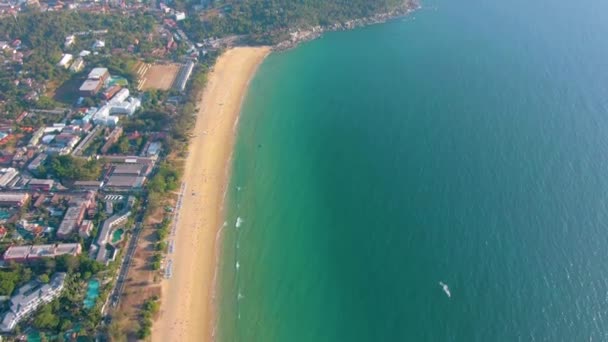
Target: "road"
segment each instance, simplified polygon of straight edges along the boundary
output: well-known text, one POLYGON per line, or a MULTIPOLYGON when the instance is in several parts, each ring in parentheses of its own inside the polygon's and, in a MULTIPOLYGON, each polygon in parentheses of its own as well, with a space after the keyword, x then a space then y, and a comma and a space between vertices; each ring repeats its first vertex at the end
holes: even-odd
POLYGON ((111 307, 115 307, 119 304, 122 293, 123 293, 127 275, 132 262, 133 256, 135 252, 140 234, 142 230, 142 226, 141 217, 139 217, 132 235, 128 245, 127 250, 123 258, 116 283, 111 293, 110 298, 110 303, 111 307))

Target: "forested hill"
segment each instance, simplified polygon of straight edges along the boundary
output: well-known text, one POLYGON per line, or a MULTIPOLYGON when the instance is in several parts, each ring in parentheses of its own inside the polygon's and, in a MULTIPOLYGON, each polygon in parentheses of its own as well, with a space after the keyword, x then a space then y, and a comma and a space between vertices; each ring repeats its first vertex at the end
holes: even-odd
POLYGON ((223 1, 215 1, 211 5, 216 11, 207 11, 203 18, 193 17, 186 20, 184 24, 185 29, 194 36, 195 40, 199 40, 212 34, 218 36, 229 34, 248 34, 258 40, 264 37, 273 40, 279 32, 292 28, 308 27, 320 25, 324 26, 353 19, 363 18, 400 9, 404 9, 415 6, 416 0, 225 0, 223 1))

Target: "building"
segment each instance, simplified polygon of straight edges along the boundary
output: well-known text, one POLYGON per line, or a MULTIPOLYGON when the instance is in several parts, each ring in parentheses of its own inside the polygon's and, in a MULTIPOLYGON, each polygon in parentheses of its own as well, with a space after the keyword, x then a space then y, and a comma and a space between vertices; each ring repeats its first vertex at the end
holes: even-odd
POLYGON ((58 256, 65 255, 78 256, 82 251, 82 246, 77 243, 71 243, 67 244, 58 244, 36 245, 12 246, 7 249, 4 254, 2 259, 8 262, 19 262, 34 261, 43 258, 54 258, 58 256))
POLYGON ((84 61, 82 57, 78 57, 71 65, 69 69, 72 72, 81 72, 85 65, 84 61))
POLYGON ((79 89, 80 95, 84 97, 91 97, 95 95, 102 88, 103 84, 103 82, 99 80, 95 80, 87 79, 87 80, 83 82, 83 83, 79 89))
POLYGON ((115 164, 136 164, 134 163, 143 164, 148 164, 153 166, 157 159, 158 158, 150 157, 130 156, 119 155, 115 156, 105 156, 104 159, 109 162, 115 164))
POLYGON ((112 173, 113 176, 139 176, 147 174, 147 165, 143 164, 135 163, 137 164, 118 164, 113 166, 112 173))
POLYGON ((6 261, 21 262, 25 262, 29 253, 31 249, 31 245, 27 246, 17 246, 9 247, 5 252, 2 258, 6 261))
POLYGON ((107 250, 106 245, 110 242, 109 238, 112 230, 116 227, 122 225, 126 223, 131 214, 130 210, 126 212, 121 214, 114 215, 109 218, 105 220, 96 242, 98 249, 96 260, 99 262, 107 262, 107 250))
POLYGON ((75 182, 74 183, 74 187, 78 189, 87 190, 98 190, 103 186, 103 182, 99 181, 77 181, 75 182))
POLYGON ((102 154, 106 154, 113 145, 117 142, 121 135, 122 135, 123 131, 122 127, 117 127, 113 129, 113 130, 109 135, 104 145, 102 146, 101 151, 102 154))
POLYGON ((80 226, 79 227, 78 232, 79 236, 85 239, 89 237, 90 237, 92 229, 93 229, 93 222, 89 220, 83 220, 80 226))
POLYGON ((105 41, 100 40, 96 40, 92 45, 92 49, 95 50, 97 50, 105 47, 105 41))
POLYGON ((46 128, 45 127, 41 127, 34 133, 28 144, 28 146, 34 147, 38 145, 41 138, 44 136, 46 128))
POLYGON ((61 133, 55 136, 51 144, 49 144, 51 148, 47 148, 47 152, 51 153, 56 150, 60 154, 67 154, 71 152, 81 139, 79 134, 75 134, 67 133, 68 129, 64 130, 65 133, 61 133))
POLYGON ((98 110, 93 119, 93 122, 98 125, 101 125, 113 127, 116 126, 119 120, 119 117, 109 115, 109 109, 106 105, 98 110))
POLYGON ((107 68, 97 67, 96 67, 89 72, 88 77, 89 80, 99 80, 103 82, 104 81, 109 78, 110 75, 107 68))
POLYGON ((69 243, 67 244, 56 244, 54 248, 54 257, 62 255, 68 255, 75 256, 79 255, 82 251, 82 246, 78 243, 69 243))
POLYGON ((28 171, 32 172, 36 172, 38 169, 44 162, 48 156, 46 153, 41 153, 33 159, 27 167, 28 171))
POLYGON ((122 88, 113 96, 109 102, 110 104, 114 104, 119 103, 124 101, 129 97, 130 93, 128 89, 126 88, 122 88))
POLYGON ((83 202, 79 204, 68 208, 64 217, 57 231, 57 238, 63 239, 69 237, 77 227, 81 224, 85 214, 86 206, 83 202))
POLYGON ((122 88, 120 85, 114 85, 102 93, 103 97, 105 100, 109 100, 113 98, 122 88))
POLYGON ((63 54, 62 58, 61 59, 58 63, 57 66, 62 67, 67 69, 69 65, 69 64, 73 59, 73 55, 71 54, 63 54))
POLYGON ((162 147, 162 144, 159 142, 151 142, 146 151, 146 156, 158 156, 159 153, 162 147))
POLYGON ((74 35, 69 35, 67 36, 66 37, 64 43, 65 48, 67 48, 74 44, 74 43, 76 39, 74 35))
POLYGON ((179 71, 177 76, 174 82, 174 88, 180 91, 184 91, 186 86, 187 82, 191 75, 195 64, 191 61, 189 61, 189 62, 182 66, 179 71))
POLYGON ((127 191, 134 190, 142 188, 143 185, 147 177, 135 176, 129 176, 113 175, 109 177, 109 178, 105 186, 108 189, 118 191, 127 191))
POLYGON ((186 14, 184 12, 176 11, 174 16, 175 20, 176 21, 180 21, 185 19, 186 18, 186 14))
POLYGON ((64 287, 65 280, 68 275, 65 273, 55 273, 51 278, 49 284, 44 284, 34 281, 28 283, 18 289, 15 295, 11 297, 10 304, 10 308, 5 314, 0 324, 0 331, 7 333, 13 330, 18 323, 24 318, 28 316, 35 311, 42 305, 50 302, 59 296, 64 287))
POLYGON ((27 203, 30 197, 31 196, 27 193, 2 192, 4 193, 0 193, 0 207, 20 207, 27 203))
POLYGON ((141 106, 141 101, 137 98, 131 97, 127 100, 122 102, 116 103, 111 104, 110 109, 110 114, 117 115, 127 115, 129 116, 134 114, 141 106))
POLYGON ((37 191, 45 191, 47 192, 51 190, 54 184, 54 180, 50 179, 32 179, 28 182, 27 186, 28 184, 29 189, 37 191))
POLYGON ((19 173, 16 169, 12 168, 2 168, 4 169, 0 169, 0 187, 4 188, 8 187, 8 186, 15 177, 17 177, 19 173))

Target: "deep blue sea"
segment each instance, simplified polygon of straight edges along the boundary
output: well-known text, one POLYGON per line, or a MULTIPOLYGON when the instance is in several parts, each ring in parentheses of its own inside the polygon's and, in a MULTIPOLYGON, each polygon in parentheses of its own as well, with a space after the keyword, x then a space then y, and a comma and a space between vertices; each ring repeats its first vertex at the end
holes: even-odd
POLYGON ((352 31, 331 33, 288 52, 273 54, 264 62, 252 83, 242 111, 233 169, 220 277, 219 341, 355 341, 608 341, 608 0, 513 0, 424 1, 422 9, 404 19, 352 31), (449 298, 438 282, 446 283, 451 294, 449 298))

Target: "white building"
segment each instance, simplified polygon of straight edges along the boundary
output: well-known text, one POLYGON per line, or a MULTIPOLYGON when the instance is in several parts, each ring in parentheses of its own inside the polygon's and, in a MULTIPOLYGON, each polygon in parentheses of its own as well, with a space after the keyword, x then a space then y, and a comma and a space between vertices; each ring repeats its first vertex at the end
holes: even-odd
POLYGON ((58 63, 57 66, 67 68, 69 67, 69 63, 72 61, 73 57, 73 55, 71 54, 63 54, 62 58, 61 59, 58 63))
POLYGON ((84 67, 84 61, 82 57, 78 57, 71 65, 69 69, 72 72, 80 72, 84 67))
POLYGON ((175 14, 175 20, 178 21, 184 20, 186 18, 186 14, 184 12, 176 11, 175 14))
POLYGON ((101 40, 96 40, 92 45, 92 49, 95 50, 100 49, 105 47, 105 41, 101 40))
POLYGON ((114 126, 118 123, 119 119, 117 116, 114 116, 110 115, 110 107, 106 105, 105 105, 98 110, 93 117, 93 122, 98 125, 113 126, 114 126))
POLYGON ((17 324, 24 318, 28 316, 36 310, 43 304, 48 303, 59 296, 64 287, 65 280, 67 273, 55 273, 51 278, 49 283, 44 285, 37 282, 31 282, 18 289, 16 294, 11 298, 9 311, 5 313, 3 320, 0 323, 0 331, 5 332, 11 332, 17 324))
POLYGON ((129 97, 130 93, 128 89, 126 88, 122 88, 119 92, 114 95, 109 102, 111 104, 119 103, 124 101, 129 97))
POLYGON ((141 102, 139 99, 131 97, 126 101, 118 103, 111 105, 110 110, 110 114, 125 115, 131 116, 137 109, 141 107, 141 102))
POLYGON ((105 80, 109 75, 108 69, 106 68, 100 67, 96 67, 91 70, 88 75, 88 79, 93 80, 105 80))
POLYGON ((5 187, 19 174, 17 170, 13 168, 2 168, 4 169, 0 169, 0 187, 5 187))
POLYGON ((64 46, 67 48, 74 44, 75 40, 75 36, 73 35, 68 35, 65 39, 64 46))

